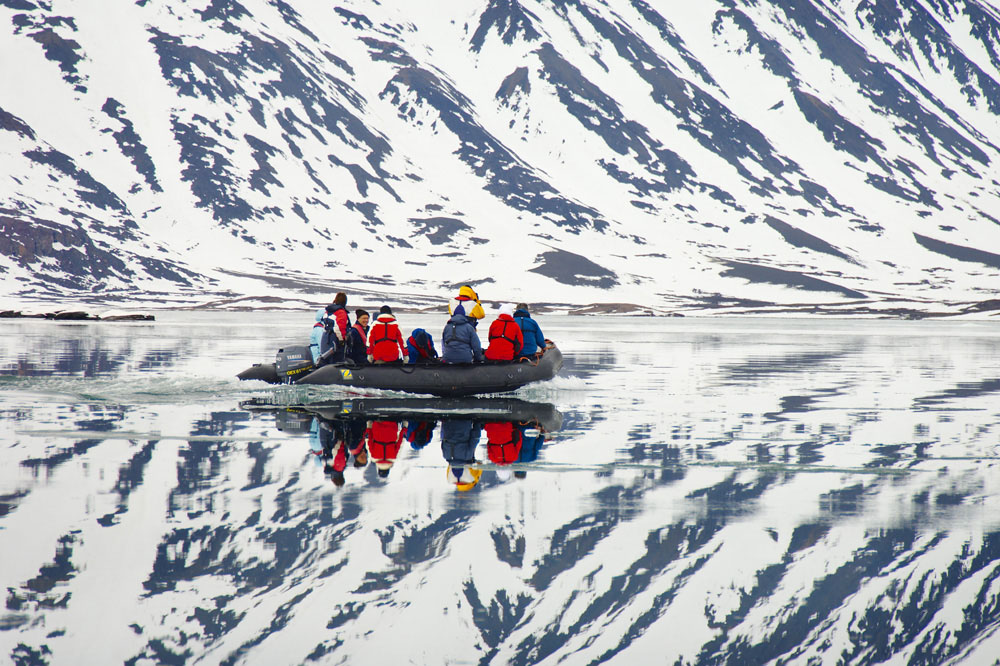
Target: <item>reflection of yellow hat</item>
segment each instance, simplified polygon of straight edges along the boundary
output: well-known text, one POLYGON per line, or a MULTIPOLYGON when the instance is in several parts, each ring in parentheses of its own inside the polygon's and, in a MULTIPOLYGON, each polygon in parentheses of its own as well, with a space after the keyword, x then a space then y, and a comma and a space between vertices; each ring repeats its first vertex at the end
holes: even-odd
POLYGON ((448 479, 455 484, 458 491, 467 491, 476 486, 482 474, 482 470, 480 469, 467 467, 463 469, 459 477, 456 478, 449 464, 447 472, 448 479))

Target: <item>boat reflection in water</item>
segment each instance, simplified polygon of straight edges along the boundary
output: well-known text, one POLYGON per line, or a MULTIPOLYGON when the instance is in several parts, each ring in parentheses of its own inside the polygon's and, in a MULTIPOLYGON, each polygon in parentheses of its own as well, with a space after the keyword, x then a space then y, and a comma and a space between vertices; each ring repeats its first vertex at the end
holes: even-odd
POLYGON ((364 398, 279 407, 269 402, 256 400, 243 403, 245 409, 275 411, 276 427, 285 433, 308 436, 311 451, 322 463, 324 472, 335 486, 344 486, 352 468, 363 474, 365 468, 373 465, 379 478, 388 479, 404 444, 415 450, 424 449, 438 436, 449 482, 460 491, 468 491, 476 487, 484 472, 493 471, 501 481, 526 477, 525 465, 536 462, 547 437, 561 428, 562 416, 553 405, 510 398, 427 398, 364 398))

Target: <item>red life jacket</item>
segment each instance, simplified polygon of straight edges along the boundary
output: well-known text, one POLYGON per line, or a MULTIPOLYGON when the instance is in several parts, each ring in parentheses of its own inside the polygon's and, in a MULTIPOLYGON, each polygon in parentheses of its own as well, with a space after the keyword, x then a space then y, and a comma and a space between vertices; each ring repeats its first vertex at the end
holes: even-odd
POLYGON ((369 336, 368 353, 372 355, 375 360, 384 361, 394 361, 400 358, 400 349, 402 345, 402 338, 394 318, 383 319, 381 314, 372 327, 369 336))
POLYGON ((490 325, 489 336, 489 345, 485 353, 485 357, 490 360, 512 360, 523 346, 523 337, 517 323, 508 315, 502 315, 490 325))
POLYGON ((343 345, 346 341, 347 330, 350 326, 349 316, 346 309, 342 306, 338 305, 333 307, 333 312, 328 314, 324 318, 323 323, 327 330, 328 334, 328 346, 333 347, 343 345))

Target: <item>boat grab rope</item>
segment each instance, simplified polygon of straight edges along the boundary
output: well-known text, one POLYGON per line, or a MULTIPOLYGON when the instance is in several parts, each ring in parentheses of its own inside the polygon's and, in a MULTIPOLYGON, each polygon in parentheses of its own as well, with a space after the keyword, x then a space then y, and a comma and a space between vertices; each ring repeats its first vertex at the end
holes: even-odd
POLYGON ((546 346, 544 351, 536 352, 533 356, 527 357, 529 356, 520 357, 518 361, 528 363, 533 366, 537 366, 545 352, 546 351, 555 347, 554 343, 551 340, 545 339, 546 346))

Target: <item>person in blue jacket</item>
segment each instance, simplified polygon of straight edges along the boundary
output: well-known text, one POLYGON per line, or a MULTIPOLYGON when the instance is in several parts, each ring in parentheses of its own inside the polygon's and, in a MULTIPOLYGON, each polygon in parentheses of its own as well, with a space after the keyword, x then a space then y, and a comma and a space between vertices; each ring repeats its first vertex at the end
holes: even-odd
POLYGON ((318 365, 321 352, 322 339, 325 332, 325 327, 323 320, 326 313, 325 308, 319 308, 316 312, 316 322, 313 326, 310 339, 310 351, 312 356, 313 364, 318 365))
POLYGON ((411 365, 420 362, 425 363, 438 360, 438 354, 436 350, 431 336, 423 328, 416 328, 412 332, 407 341, 408 358, 411 365))
POLYGON ((523 345, 518 357, 527 357, 534 356, 536 352, 543 351, 546 347, 545 339, 538 325, 531 317, 528 310, 528 306, 524 303, 518 303, 515 311, 513 315, 514 320, 520 328, 523 336, 523 345))
POLYGON ((483 361, 483 352, 481 343, 474 327, 466 316, 462 304, 454 308, 453 313, 444 328, 442 335, 443 359, 445 363, 470 363, 483 361))

